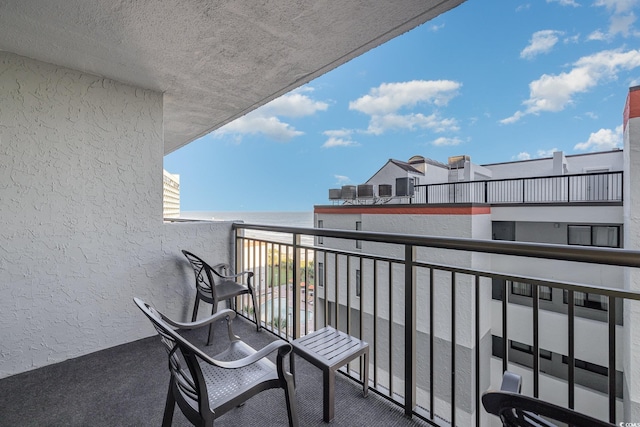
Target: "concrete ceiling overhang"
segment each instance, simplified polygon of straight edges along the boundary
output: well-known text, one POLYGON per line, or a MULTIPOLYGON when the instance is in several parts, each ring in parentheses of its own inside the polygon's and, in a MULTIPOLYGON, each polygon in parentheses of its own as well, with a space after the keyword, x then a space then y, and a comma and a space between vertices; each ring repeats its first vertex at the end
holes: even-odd
POLYGON ((421 24, 458 5, 465 0, 405 0, 401 1, 361 0, 209 0, 1 0, 0 5, 0 50, 106 77, 121 82, 164 93, 164 123, 165 155, 379 45, 421 24))

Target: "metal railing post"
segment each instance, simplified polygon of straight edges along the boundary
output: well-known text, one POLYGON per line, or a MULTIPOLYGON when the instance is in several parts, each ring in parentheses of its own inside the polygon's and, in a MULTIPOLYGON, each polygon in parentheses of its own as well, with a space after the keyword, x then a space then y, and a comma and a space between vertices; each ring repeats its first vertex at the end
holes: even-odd
MULTIPOLYGON (((300 301, 301 297, 300 282, 300 268, 301 250, 300 245, 301 243, 300 238, 300 234, 295 233, 293 236, 293 324, 293 335, 294 339, 300 338, 300 301)), ((288 284, 285 284, 286 288, 288 288, 288 284)))
POLYGON ((404 321, 405 343, 405 388, 404 392, 405 402, 405 415, 411 417, 416 403, 416 363, 415 359, 416 341, 416 285, 415 268, 416 248, 412 245, 405 245, 405 317, 404 321))

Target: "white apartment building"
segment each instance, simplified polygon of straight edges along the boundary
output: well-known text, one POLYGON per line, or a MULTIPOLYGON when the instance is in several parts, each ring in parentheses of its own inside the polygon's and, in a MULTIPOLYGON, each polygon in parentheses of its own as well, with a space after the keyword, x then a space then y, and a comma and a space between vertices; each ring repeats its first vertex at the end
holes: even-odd
POLYGON ((163 218, 180 218, 180 176, 177 174, 172 174, 163 169, 163 218))
MULTIPOLYGON (((451 157, 446 164, 420 156, 404 161, 391 159, 363 184, 329 190, 330 204, 315 206, 315 226, 321 228, 556 244, 635 249, 640 247, 640 227, 637 223, 640 183, 637 173, 640 161, 640 86, 630 89, 624 113, 624 149, 575 155, 555 152, 552 157, 513 162, 477 165, 467 156, 451 157)), ((493 279, 491 294, 483 294, 481 303, 486 307, 481 334, 482 351, 491 353, 482 382, 484 389, 499 387, 503 366, 502 298, 507 291, 509 319, 508 334, 509 369, 523 376, 523 393, 531 395, 533 381, 531 370, 533 362, 531 325, 532 284, 493 279)), ((607 411, 607 299, 599 295, 575 292, 575 408, 582 412, 604 418, 607 411)), ((468 253, 455 253, 433 249, 416 254, 420 260, 500 273, 624 289, 640 289, 637 279, 620 268, 592 265, 576 268, 575 264, 559 261, 468 253)), ((540 286, 539 291, 539 366, 540 372, 539 393, 542 399, 567 405, 567 332, 566 327, 567 291, 540 286)), ((637 407, 636 387, 623 373, 639 366, 632 350, 636 345, 633 312, 616 309, 616 331, 626 348, 616 353, 616 394, 620 419, 628 419, 637 407)), ((359 312, 359 294, 373 279, 371 269, 361 268, 362 263, 338 267, 343 283, 347 270, 354 283, 347 298, 344 287, 332 294, 330 288, 323 289, 322 278, 327 269, 331 278, 338 262, 318 255, 316 270, 320 281, 315 289, 320 304, 327 298, 330 324, 338 293, 339 319, 347 318, 345 301, 349 301, 352 322, 363 318, 359 312)), ((318 236, 316 246, 366 254, 390 255, 393 249, 365 241, 348 241, 318 236)), ((470 337, 472 325, 463 319, 456 323, 456 350, 462 360, 455 366, 470 367, 475 345, 470 337)), ((426 292, 419 293, 429 280, 418 282, 416 333, 418 341, 427 339, 425 307, 429 305, 426 292)), ((474 312, 471 292, 458 291, 457 300, 470 313, 474 312)), ((446 320, 437 338, 450 346, 451 326, 446 320)), ((470 419, 474 410, 467 398, 455 402, 470 419)), ((392 315, 394 327, 402 328, 403 320, 392 315)), ((399 275, 390 287, 394 289, 403 287, 399 275)), ((383 309, 374 315, 389 319, 389 310, 383 309)), ((445 406, 448 400, 443 393, 437 393, 445 406)), ((363 317, 374 316, 369 308, 363 317)), ((447 299, 446 290, 440 290, 443 298, 447 299)), ((421 367, 418 362, 418 388, 421 367)))

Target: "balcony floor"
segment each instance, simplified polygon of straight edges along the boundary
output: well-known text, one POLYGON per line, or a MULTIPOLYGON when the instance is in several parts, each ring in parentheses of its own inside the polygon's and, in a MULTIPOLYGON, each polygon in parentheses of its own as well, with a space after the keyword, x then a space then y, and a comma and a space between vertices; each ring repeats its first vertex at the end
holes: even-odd
MULTIPOLYGON (((148 338, 0 380, 0 426, 157 426, 161 425, 169 377, 166 353, 157 336, 148 338)), ((336 380, 336 402, 334 426, 427 426, 423 421, 405 417, 401 408, 372 392, 363 399, 361 386, 338 373, 336 380)), ((287 424, 283 390, 268 390, 250 399, 244 406, 234 409, 216 420, 215 426, 282 426, 287 424)), ((296 362, 296 392, 301 426, 326 426, 322 419, 322 375, 319 369, 297 357, 296 362)), ((275 339, 273 335, 264 331, 257 333, 253 324, 241 318, 236 318, 233 332, 256 349, 275 339)), ((207 331, 189 331, 190 340, 204 347, 207 331)), ((173 419, 173 426, 186 426, 190 425, 177 407, 173 419)), ((216 337, 225 345, 227 341, 224 322, 216 324, 216 337)), ((207 353, 216 354, 216 345, 206 348, 207 353)))

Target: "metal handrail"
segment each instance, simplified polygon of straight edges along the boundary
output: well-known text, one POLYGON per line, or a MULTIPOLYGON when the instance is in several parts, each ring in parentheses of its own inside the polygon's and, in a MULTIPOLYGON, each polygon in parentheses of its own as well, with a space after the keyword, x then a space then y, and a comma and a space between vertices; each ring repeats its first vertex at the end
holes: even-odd
MULTIPOLYGON (((575 393, 575 323, 576 312, 575 293, 597 294, 606 297, 608 310, 607 328, 608 340, 608 383, 609 421, 616 422, 616 390, 619 383, 616 379, 616 301, 640 301, 640 292, 615 288, 471 268, 424 261, 416 258, 416 248, 421 247, 555 260, 624 267, 640 268, 640 251, 611 248, 602 248, 523 242, 501 241, 391 233, 234 223, 232 227, 236 233, 236 239, 270 244, 281 252, 281 246, 293 249, 293 265, 298 267, 297 251, 315 251, 316 261, 321 252, 323 261, 324 307, 314 307, 315 324, 318 325, 318 310, 324 309, 324 322, 346 323, 348 330, 351 324, 351 310, 359 305, 351 300, 351 259, 359 260, 359 270, 363 271, 363 259, 372 266, 373 284, 372 307, 374 339, 378 323, 376 296, 379 291, 376 265, 387 264, 388 285, 401 283, 392 278, 393 266, 403 266, 404 314, 404 372, 398 372, 404 382, 404 399, 396 399, 393 387, 393 352, 383 353, 388 359, 389 390, 387 395, 376 389, 378 382, 375 368, 373 377, 374 391, 402 406, 406 415, 416 415, 430 423, 435 423, 434 404, 433 380, 434 342, 433 293, 434 271, 445 272, 450 275, 451 305, 450 309, 451 343, 456 343, 456 276, 468 275, 475 278, 475 284, 471 284, 471 291, 475 293, 475 358, 476 362, 475 393, 477 406, 480 399, 480 319, 480 282, 482 278, 503 280, 502 315, 503 334, 502 343, 502 361, 504 370, 511 361, 508 346, 507 281, 530 283, 533 290, 531 301, 533 308, 533 395, 538 398, 540 375, 540 350, 538 318, 540 310, 540 286, 562 289, 566 295, 568 382, 568 400, 570 409, 574 407, 575 393), (428 287, 430 304, 428 325, 430 340, 429 355, 430 413, 426 416, 416 405, 417 374, 416 367, 416 320, 418 313, 416 305, 416 269, 422 269, 429 273, 428 287), (404 255, 389 256, 332 248, 321 245, 303 245, 299 236, 322 236, 348 240, 377 242, 402 246, 404 255), (243 229, 287 234, 287 242, 275 241, 243 235, 243 229), (334 296, 330 298, 328 277, 329 263, 332 259, 335 276, 333 287, 334 296), (341 306, 346 307, 346 319, 338 319, 341 306), (329 314, 327 302, 331 299, 334 314, 329 314), (346 301, 339 301, 339 295, 346 290, 346 301), (341 286, 338 279, 346 274, 341 286), (339 256, 344 262, 339 265, 339 256)), ((305 323, 307 319, 308 304, 301 306, 298 268, 294 268, 293 328, 291 333, 287 325, 284 338, 296 338, 300 336, 300 310, 305 309, 305 323)), ((452 345, 450 358, 451 410, 449 422, 456 424, 456 376, 455 345, 452 345)), ((362 334, 364 297, 359 299, 360 337, 362 334)), ((393 313, 394 304, 390 288, 387 295, 389 316, 393 313)), ((375 367, 377 363, 378 344, 374 342, 372 359, 375 367)), ((476 411, 476 426, 480 425, 479 411, 476 411)), ((392 342, 391 317, 388 342, 392 342)), ((283 336, 278 325, 277 335, 283 336)), ((364 295, 365 286, 359 286, 364 295)))

